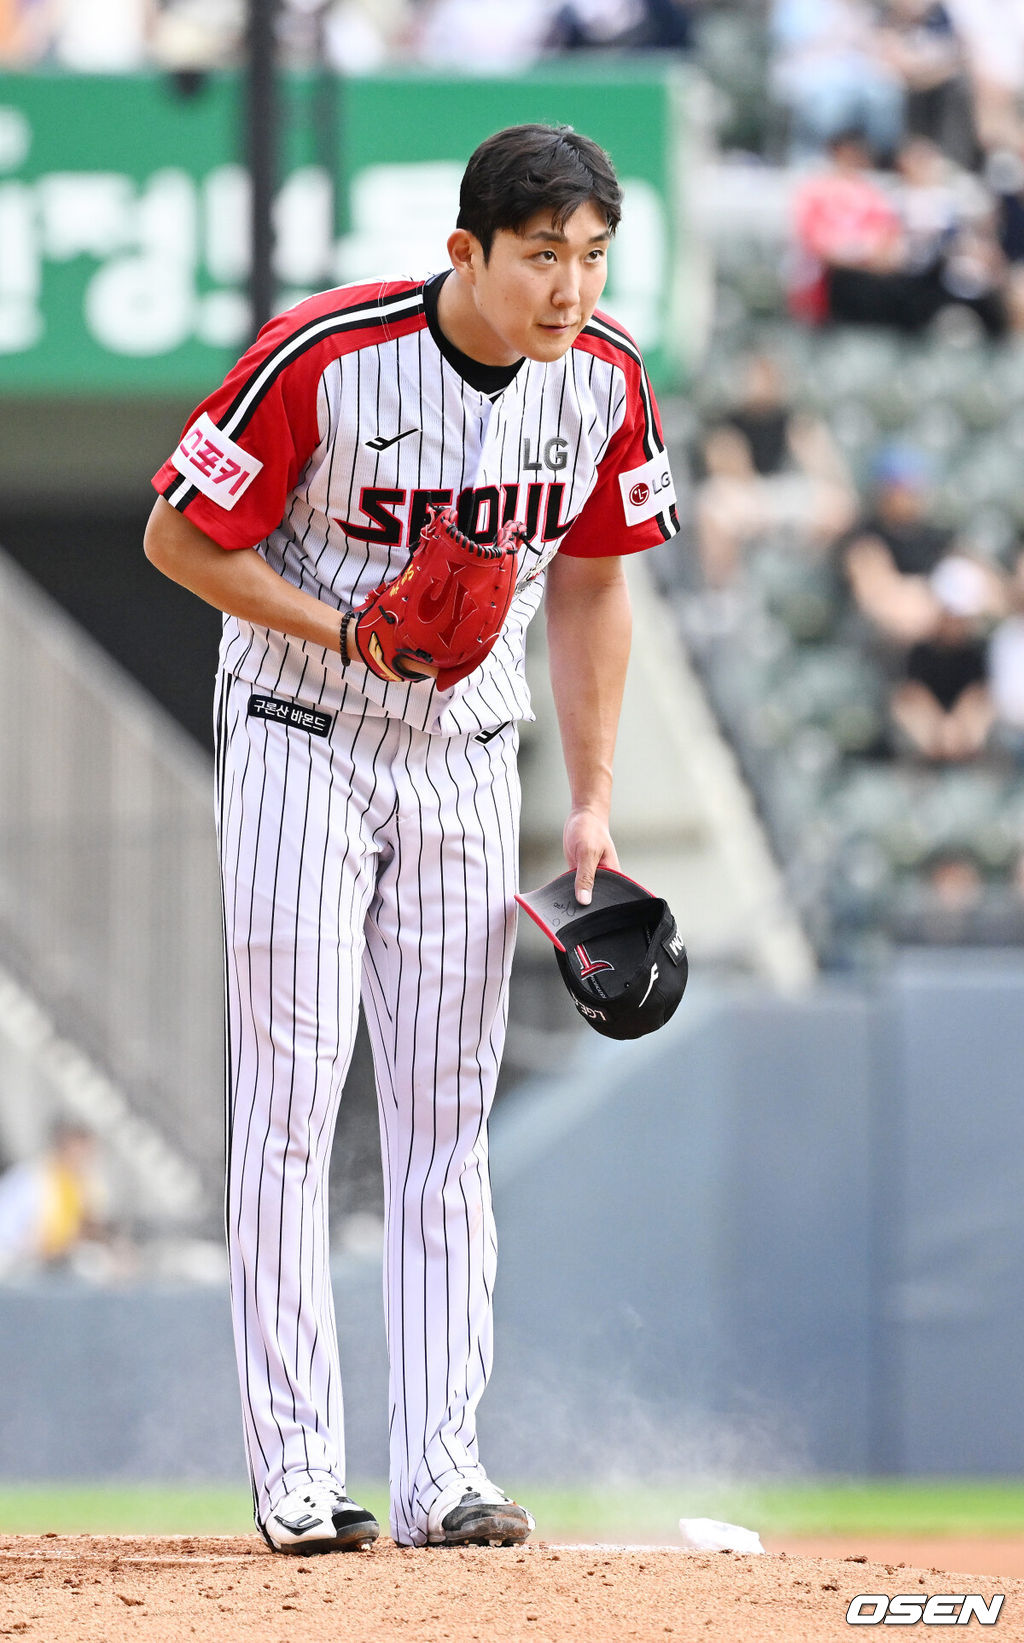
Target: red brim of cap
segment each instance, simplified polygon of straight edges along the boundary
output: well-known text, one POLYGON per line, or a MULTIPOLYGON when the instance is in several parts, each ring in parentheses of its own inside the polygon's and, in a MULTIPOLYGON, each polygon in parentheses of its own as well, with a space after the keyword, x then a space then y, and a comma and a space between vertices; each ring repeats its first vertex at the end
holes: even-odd
POLYGON ((575 872, 570 870, 535 890, 516 894, 515 899, 524 910, 559 950, 566 951, 558 933, 563 927, 582 915, 602 909, 635 901, 652 899, 650 891, 616 870, 599 867, 596 872, 591 903, 585 904, 578 902, 575 895, 575 872))

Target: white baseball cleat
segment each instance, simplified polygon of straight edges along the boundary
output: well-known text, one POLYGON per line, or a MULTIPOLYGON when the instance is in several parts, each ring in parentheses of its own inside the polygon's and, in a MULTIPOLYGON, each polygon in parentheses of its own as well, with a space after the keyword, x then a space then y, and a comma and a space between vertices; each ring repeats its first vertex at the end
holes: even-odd
POLYGON ((370 1512, 354 1503, 346 1494, 327 1485, 310 1485, 295 1489, 286 1495, 271 1512, 261 1528, 266 1541, 276 1551, 300 1555, 363 1549, 371 1544, 380 1534, 379 1524, 370 1512))
POLYGON ((459 1479, 442 1492, 428 1512, 428 1545, 517 1545, 525 1542, 535 1527, 534 1517, 523 1507, 509 1498, 486 1479, 472 1482, 459 1479))

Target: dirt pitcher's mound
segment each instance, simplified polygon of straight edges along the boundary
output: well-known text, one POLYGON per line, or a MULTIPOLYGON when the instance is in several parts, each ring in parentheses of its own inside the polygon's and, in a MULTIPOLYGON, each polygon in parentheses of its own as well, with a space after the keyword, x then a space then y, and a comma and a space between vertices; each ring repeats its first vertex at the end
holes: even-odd
POLYGON ((1024 1643, 1024 1582, 846 1559, 692 1553, 665 1547, 562 1547, 540 1543, 523 1548, 409 1551, 382 1540, 369 1552, 300 1559, 272 1555, 257 1538, 0 1536, 0 1635, 37 1643, 193 1643, 259 1638, 259 1643, 392 1643, 471 1643, 622 1643, 626 1638, 671 1643, 809 1643, 860 1635, 846 1623, 847 1608, 855 1594, 955 1594, 1006 1595, 998 1619, 998 1643, 1024 1643))

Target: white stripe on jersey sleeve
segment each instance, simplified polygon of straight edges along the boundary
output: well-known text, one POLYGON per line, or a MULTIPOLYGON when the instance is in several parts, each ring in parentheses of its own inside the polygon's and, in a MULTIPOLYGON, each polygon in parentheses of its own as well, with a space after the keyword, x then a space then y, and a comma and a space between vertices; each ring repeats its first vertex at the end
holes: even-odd
MULTIPOLYGON (((251 380, 243 397, 232 413, 220 426, 220 431, 230 436, 245 422, 253 405, 260 398, 273 377, 301 352, 339 327, 340 312, 335 312, 311 323, 295 333, 269 355, 251 380)), ((422 308, 422 291, 417 288, 397 297, 390 303, 375 303, 367 307, 344 312, 344 329, 357 328, 360 324, 386 319, 394 321, 410 316, 422 308)), ((191 481, 187 481, 167 494, 167 499, 174 507, 191 487, 191 481)))

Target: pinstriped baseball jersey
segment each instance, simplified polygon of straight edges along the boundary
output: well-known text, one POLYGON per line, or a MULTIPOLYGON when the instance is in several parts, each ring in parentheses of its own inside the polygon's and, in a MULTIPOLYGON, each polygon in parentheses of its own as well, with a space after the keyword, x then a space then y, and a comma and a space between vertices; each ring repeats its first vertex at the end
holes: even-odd
POLYGON ((320 709, 385 713, 431 733, 456 734, 531 716, 523 662, 526 629, 541 600, 545 567, 558 550, 574 556, 620 555, 647 548, 678 530, 673 485, 655 402, 639 352, 623 328, 599 312, 557 363, 524 360, 502 391, 493 395, 472 386, 439 348, 422 280, 345 287, 316 296, 271 322, 221 386, 202 406, 153 482, 166 499, 224 548, 257 547, 286 580, 343 609, 359 604, 376 585, 399 574, 433 503, 455 502, 462 530, 479 541, 493 540, 502 521, 516 518, 525 528, 515 597, 500 639, 481 667, 446 693, 430 682, 386 683, 358 665, 343 666, 339 655, 231 617, 225 619, 221 661, 228 671, 257 687, 314 702, 320 709))

